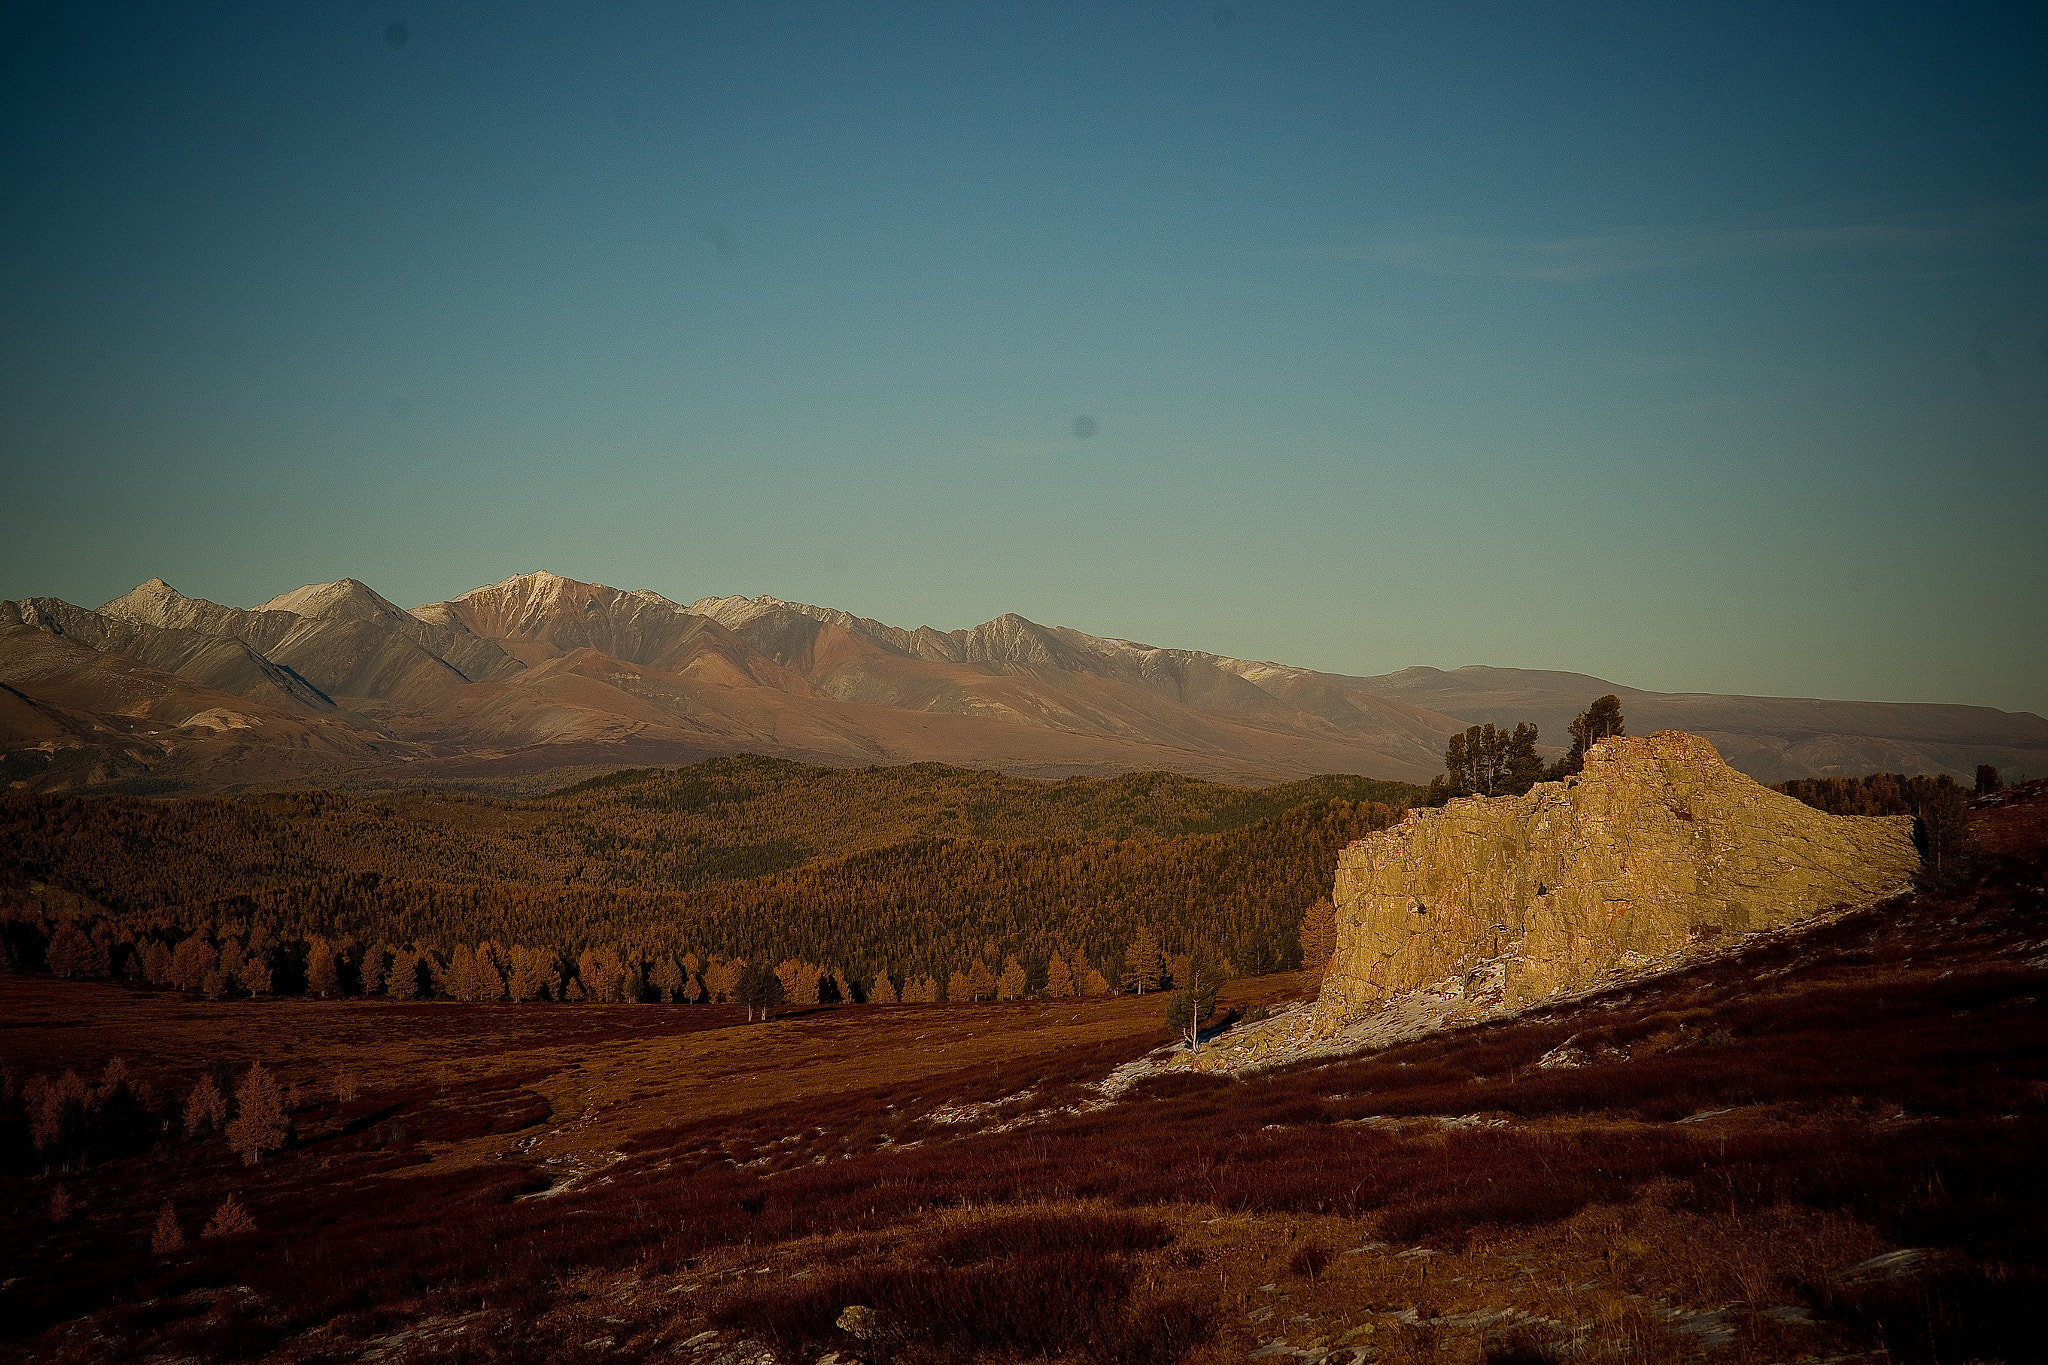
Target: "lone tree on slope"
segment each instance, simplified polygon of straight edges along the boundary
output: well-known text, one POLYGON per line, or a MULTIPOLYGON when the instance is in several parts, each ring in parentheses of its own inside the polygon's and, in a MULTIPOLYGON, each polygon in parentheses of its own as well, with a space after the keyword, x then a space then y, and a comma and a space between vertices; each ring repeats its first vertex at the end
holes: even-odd
POLYGON ((255 1166, 267 1154, 284 1146, 290 1137, 290 1122, 286 1115, 282 1090, 273 1074, 257 1063, 252 1063, 247 1075, 237 1089, 237 1115, 226 1126, 226 1134, 231 1145, 246 1165, 255 1166))
POLYGON ((1201 1023, 1214 1012, 1222 974, 1213 951, 1208 945, 1197 943, 1188 955, 1187 979, 1169 998, 1166 1013, 1166 1022, 1169 1032, 1186 1043, 1188 1050, 1193 1051, 1198 1043, 1201 1023))

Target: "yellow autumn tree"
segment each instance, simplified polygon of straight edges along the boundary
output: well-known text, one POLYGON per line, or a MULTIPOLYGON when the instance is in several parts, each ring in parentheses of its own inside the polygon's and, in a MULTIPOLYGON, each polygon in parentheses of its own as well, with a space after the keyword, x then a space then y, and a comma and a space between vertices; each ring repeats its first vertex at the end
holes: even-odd
POLYGON ((259 1063, 253 1063, 237 1088, 235 1118, 228 1123, 226 1131, 230 1144, 246 1165, 257 1165, 263 1156, 284 1146, 291 1133, 283 1093, 274 1075, 259 1063))

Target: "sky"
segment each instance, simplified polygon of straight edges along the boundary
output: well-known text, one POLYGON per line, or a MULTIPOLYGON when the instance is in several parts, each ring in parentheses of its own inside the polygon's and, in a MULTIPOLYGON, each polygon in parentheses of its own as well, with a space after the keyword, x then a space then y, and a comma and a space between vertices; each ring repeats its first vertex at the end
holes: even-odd
POLYGON ((675 597, 762 593, 950 630, 1009 611, 1092 633, 1357 674, 1474 664, 1575 670, 1640 688, 1977 704, 2048 713, 2048 11, 2037 5, 1689 4, 1059 3, 101 4, 0 4, 0 593, 97 604, 150 577, 235 606, 348 575, 409 606, 534 569, 675 597))

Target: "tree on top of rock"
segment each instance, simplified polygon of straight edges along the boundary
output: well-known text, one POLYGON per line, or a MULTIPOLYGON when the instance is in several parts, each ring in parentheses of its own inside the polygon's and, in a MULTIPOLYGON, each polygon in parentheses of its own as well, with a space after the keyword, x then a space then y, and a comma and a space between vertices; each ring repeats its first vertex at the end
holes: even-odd
POLYGON ((1445 755, 1445 779, 1452 795, 1491 796, 1526 792, 1545 772, 1535 747, 1540 732, 1534 724, 1523 722, 1512 731, 1502 730, 1490 723, 1472 726, 1449 739, 1445 755))
POLYGON ((1619 697, 1611 694, 1597 699, 1571 723, 1572 746, 1569 752, 1553 771, 1554 776, 1566 776, 1583 771, 1585 754, 1602 739, 1627 734, 1619 697))

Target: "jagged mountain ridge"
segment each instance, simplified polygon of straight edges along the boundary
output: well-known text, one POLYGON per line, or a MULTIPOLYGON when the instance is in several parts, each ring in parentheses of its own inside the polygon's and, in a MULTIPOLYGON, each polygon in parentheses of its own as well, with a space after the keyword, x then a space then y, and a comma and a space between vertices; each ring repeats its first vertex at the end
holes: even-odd
POLYGON ((685 606, 658 595, 532 572, 406 611, 353 578, 302 587, 247 610, 187 597, 155 578, 94 611, 45 597, 0 605, 0 744, 6 781, 46 787, 147 780, 196 787, 303 780, 393 784, 508 781, 511 775, 672 763, 749 750, 838 765, 932 760, 1041 776, 1160 769, 1254 784, 1336 771, 1419 780, 1436 771, 1446 736, 1476 720, 1537 719, 1550 740, 1593 695, 1620 693, 1637 729, 1678 725, 1711 738, 1736 766, 1760 778, 1890 767, 1967 772, 1977 761, 2048 771, 2048 721, 1978 708, 1645 693, 1581 675, 1503 669, 1413 670, 1368 679, 1101 637, 1008 614, 965 630, 905 629, 851 613, 769 597, 704 597, 685 606), (233 745, 201 743, 223 712, 236 715, 233 745))

